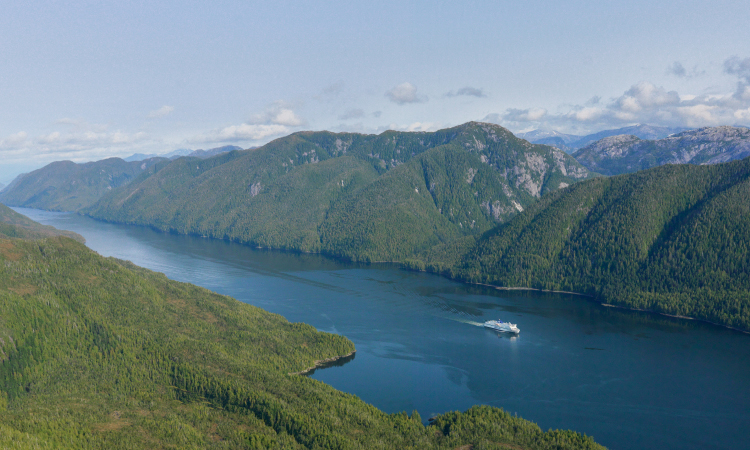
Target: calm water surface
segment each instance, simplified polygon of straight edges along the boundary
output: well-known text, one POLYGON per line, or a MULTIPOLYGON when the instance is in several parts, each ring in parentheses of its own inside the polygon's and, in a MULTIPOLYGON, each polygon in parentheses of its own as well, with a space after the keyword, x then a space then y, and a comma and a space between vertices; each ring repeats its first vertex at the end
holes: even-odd
POLYGON ((37 221, 83 234, 88 246, 101 254, 126 259, 177 280, 191 282, 329 332, 343 334, 354 342, 358 351, 351 363, 316 371, 312 377, 357 396, 387 412, 418 410, 424 419, 449 410, 464 410, 475 404, 495 405, 539 424, 542 429, 557 428, 572 429, 594 436, 596 440, 612 449, 727 449, 750 448, 746 435, 750 427, 750 335, 699 322, 608 308, 575 296, 531 293, 508 293, 484 287, 465 285, 438 276, 401 270, 391 267, 346 264, 318 256, 256 250, 227 242, 159 233, 145 228, 108 224, 72 214, 13 208, 37 221), (492 317, 518 323, 521 333, 517 338, 501 335, 476 325, 492 317))

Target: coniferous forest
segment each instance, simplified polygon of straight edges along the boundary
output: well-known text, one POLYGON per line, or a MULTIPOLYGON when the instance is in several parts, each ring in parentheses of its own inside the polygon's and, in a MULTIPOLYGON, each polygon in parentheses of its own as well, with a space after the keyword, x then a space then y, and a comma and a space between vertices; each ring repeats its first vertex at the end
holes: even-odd
POLYGON ((315 366, 317 361, 353 353, 354 346, 346 337, 319 332, 309 325, 287 322, 285 318, 192 285, 176 282, 125 261, 101 257, 78 242, 65 237, 46 237, 34 240, 14 238, 17 232, 0 235, 0 447, 9 449, 244 448, 372 449, 377 448, 455 448, 463 445, 475 448, 578 449, 601 449, 592 439, 570 431, 542 431, 536 425, 496 408, 477 406, 466 411, 442 414, 426 427, 418 413, 386 414, 352 396, 296 373, 315 366))
POLYGON ((451 273, 467 280, 500 285, 571 291, 587 294, 606 303, 701 319, 745 330, 750 330, 750 223, 750 158, 739 161, 711 166, 668 165, 628 175, 592 180, 549 195, 505 225, 486 234, 451 273))
MULTIPOLYGON (((701 319, 750 331, 750 285, 748 281, 748 159, 713 165, 663 165, 644 171, 607 178, 588 171, 565 153, 548 146, 529 144, 498 125, 471 123, 431 133, 386 132, 379 135, 301 131, 256 149, 230 152, 206 159, 155 160, 132 181, 91 198, 77 211, 107 221, 147 226, 163 231, 224 239, 259 247, 321 253, 354 261, 399 263, 408 268, 432 271, 468 281, 512 287, 571 291, 588 295, 603 303, 701 319)), ((55 206, 58 199, 12 187, 3 192, 3 201, 20 196, 19 189, 29 198, 44 198, 55 206)), ((683 133, 671 139, 721 134, 722 127, 683 133)), ((27 187, 43 183, 43 169, 17 181, 27 187)), ((721 150, 715 141, 712 155, 721 150)))
MULTIPOLYGON (((436 272, 472 283, 581 293, 607 304, 695 318, 750 331, 750 220, 750 159, 706 166, 666 165, 626 175, 599 178, 540 146, 529 146, 502 135, 502 129, 473 125, 421 137, 410 134, 381 135, 375 144, 357 135, 299 134, 274 142, 263 149, 228 153, 204 160, 156 161, 130 183, 111 190, 83 212, 107 220, 153 226, 160 230, 222 238, 265 247, 319 252, 355 261, 393 261, 407 268, 436 272), (558 172, 528 172, 547 156, 558 172), (500 168, 510 165, 528 171, 515 179, 500 168), (235 168, 241 163, 252 169, 241 177, 235 168)), ((325 360, 351 354, 355 348, 345 337, 327 334, 239 302, 114 259, 100 257, 81 244, 83 237, 40 225, 2 206, 0 252, 0 443, 9 448, 451 448, 601 448, 591 439, 571 431, 541 431, 536 425, 489 406, 440 415, 426 427, 417 413, 388 414, 299 373, 325 360)))

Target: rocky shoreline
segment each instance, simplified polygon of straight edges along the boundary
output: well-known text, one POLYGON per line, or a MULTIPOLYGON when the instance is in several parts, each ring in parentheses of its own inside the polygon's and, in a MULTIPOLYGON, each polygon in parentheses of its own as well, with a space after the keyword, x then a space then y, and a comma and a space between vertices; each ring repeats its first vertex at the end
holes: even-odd
POLYGON ((289 373, 289 375, 304 375, 314 371, 314 370, 325 367, 331 364, 344 359, 349 358, 354 356, 356 352, 356 349, 348 354, 333 357, 315 361, 314 366, 306 369, 299 372, 289 373))

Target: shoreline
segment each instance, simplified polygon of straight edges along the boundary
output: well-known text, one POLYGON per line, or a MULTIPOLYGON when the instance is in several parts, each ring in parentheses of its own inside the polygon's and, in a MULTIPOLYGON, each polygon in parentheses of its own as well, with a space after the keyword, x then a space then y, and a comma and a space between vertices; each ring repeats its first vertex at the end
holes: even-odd
POLYGON ((352 356, 356 354, 356 348, 355 350, 346 355, 341 355, 328 358, 321 360, 317 360, 314 362, 314 366, 310 367, 299 372, 293 372, 288 375, 304 375, 317 369, 325 367, 327 365, 352 356))
MULTIPOLYGON (((554 293, 567 294, 586 297, 593 299, 596 297, 586 294, 569 291, 549 290, 536 288, 520 287, 505 287, 499 286, 483 283, 477 283, 473 282, 463 281, 464 283, 469 284, 482 286, 489 287, 499 290, 508 291, 531 291, 547 293, 554 293)), ((456 279, 448 277, 450 279, 456 279)))
POLYGON ((620 309, 634 311, 642 312, 652 314, 656 314, 672 318, 702 322, 740 332, 746 334, 750 334, 750 331, 747 331, 726 325, 721 324, 709 321, 710 320, 701 319, 688 316, 676 315, 666 313, 643 309, 635 308, 624 306, 616 305, 605 303, 599 303, 604 307, 620 309))
MULTIPOLYGON (((672 315, 656 311, 609 304, 596 300, 596 297, 586 294, 569 291, 561 291, 522 287, 504 287, 483 283, 473 282, 452 277, 444 273, 428 270, 411 268, 401 261, 358 261, 320 251, 318 252, 260 246, 254 243, 246 243, 230 239, 187 233, 183 233, 173 230, 161 230, 149 225, 106 220, 76 211, 52 211, 70 213, 84 216, 102 222, 116 224, 150 228, 158 232, 217 240, 235 243, 249 247, 253 249, 301 254, 314 254, 351 264, 390 264, 395 265, 404 270, 429 273, 462 283, 493 288, 498 290, 513 291, 533 291, 547 293, 556 293, 580 296, 589 298, 603 306, 662 315, 668 317, 698 321, 740 332, 750 335, 750 331, 740 329, 726 325, 688 316, 672 315)), ((304 373, 315 369, 317 366, 300 372, 304 373)), ((334 360, 350 356, 352 354, 335 358, 334 360)))

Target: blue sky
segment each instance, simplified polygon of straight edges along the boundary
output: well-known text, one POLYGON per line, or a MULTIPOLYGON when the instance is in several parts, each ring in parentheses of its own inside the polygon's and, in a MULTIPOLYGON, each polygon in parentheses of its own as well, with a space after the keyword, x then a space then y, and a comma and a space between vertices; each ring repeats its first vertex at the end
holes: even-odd
POLYGON ((613 2, 602 1, 448 2, 260 2, 238 1, 190 2, 128 1, 28 2, 5 2, 0 20, 0 182, 55 160, 69 159, 79 162, 137 153, 166 153, 178 148, 209 148, 227 144, 250 147, 302 129, 378 133, 386 129, 433 130, 476 120, 494 121, 516 132, 542 128, 581 134, 638 123, 673 126, 750 125, 750 5, 747 1, 613 2))

